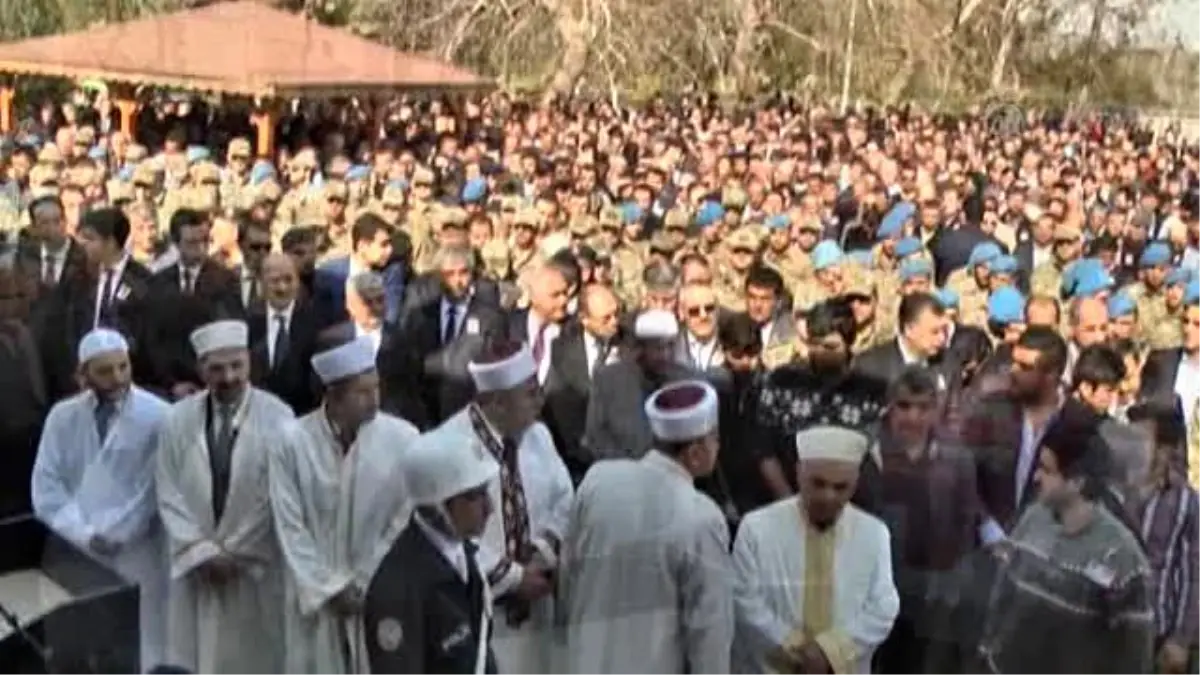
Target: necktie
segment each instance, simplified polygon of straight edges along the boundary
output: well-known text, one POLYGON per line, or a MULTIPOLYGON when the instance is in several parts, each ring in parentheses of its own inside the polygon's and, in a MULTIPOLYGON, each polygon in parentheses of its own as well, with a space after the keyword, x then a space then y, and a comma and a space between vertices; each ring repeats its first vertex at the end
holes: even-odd
POLYGON ((536 363, 540 365, 545 351, 545 334, 549 324, 541 324, 538 329, 532 347, 532 355, 536 363))
POLYGON ((97 432, 102 445, 105 440, 112 420, 115 415, 116 409, 114 404, 109 401, 100 401, 96 407, 94 412, 97 432))
POLYGON ((250 277, 246 301, 247 306, 251 305, 257 302, 258 298, 258 283, 256 277, 250 277))
POLYGON ((191 294, 193 290, 194 284, 193 274, 191 270, 185 267, 182 272, 183 284, 183 292, 186 294, 191 294))
POLYGON ((274 369, 281 363, 285 356, 288 344, 288 330, 286 322, 286 316, 282 313, 275 314, 275 321, 277 330, 273 346, 273 356, 271 365, 274 369))
POLYGON ((590 369, 590 375, 594 378, 599 369, 606 363, 609 352, 609 346, 607 342, 598 340, 596 342, 596 353, 590 369))
POLYGON ((453 304, 448 304, 446 314, 446 321, 444 329, 442 342, 443 346, 450 344, 456 336, 456 325, 457 321, 456 312, 456 306, 453 304))
POLYGON ((100 305, 98 315, 98 325, 105 326, 110 326, 111 300, 115 273, 111 270, 104 271, 104 280, 101 291, 100 305))
POLYGON ((234 435, 233 418, 235 411, 232 405, 215 405, 215 418, 212 425, 216 427, 212 437, 209 452, 210 469, 212 476, 212 494, 214 517, 219 523, 225 505, 231 476, 234 435))
POLYGON ((54 256, 48 254, 44 255, 43 268, 42 283, 46 285, 54 285, 56 281, 56 261, 54 256))

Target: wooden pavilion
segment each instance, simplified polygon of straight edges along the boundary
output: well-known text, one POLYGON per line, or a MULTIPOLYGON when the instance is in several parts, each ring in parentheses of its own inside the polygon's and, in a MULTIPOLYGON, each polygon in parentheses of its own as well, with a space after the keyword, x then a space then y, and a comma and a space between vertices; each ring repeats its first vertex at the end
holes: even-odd
MULTIPOLYGON (((279 101, 299 97, 330 97, 392 91, 466 91, 492 88, 493 81, 444 62, 394 50, 380 44, 252 0, 239 0, 75 32, 0 44, 0 73, 71 78, 93 78, 108 82, 121 120, 121 129, 132 135, 138 105, 133 89, 141 85, 245 97, 256 104, 257 153, 270 156, 279 101)), ((12 131, 14 88, 10 82, 0 87, 0 131, 12 131)))

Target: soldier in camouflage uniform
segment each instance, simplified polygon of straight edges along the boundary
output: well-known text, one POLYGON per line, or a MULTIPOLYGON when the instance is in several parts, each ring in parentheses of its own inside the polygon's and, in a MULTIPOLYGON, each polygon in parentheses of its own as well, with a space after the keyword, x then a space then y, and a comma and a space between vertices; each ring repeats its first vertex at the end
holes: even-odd
POLYGON ((807 254, 803 253, 792 241, 791 232, 791 220, 785 213, 768 218, 766 222, 767 232, 765 250, 763 254, 763 264, 778 271, 787 289, 794 288, 805 280, 811 273, 811 262, 807 254))
POLYGON ((1168 243, 1162 242, 1153 242, 1144 249, 1139 259, 1139 281, 1131 285, 1128 290, 1130 296, 1137 305, 1138 325, 1137 339, 1153 348, 1163 348, 1156 345, 1168 344, 1174 341, 1175 329, 1166 326, 1168 319, 1166 299, 1166 280, 1170 271, 1171 253, 1168 243))
POLYGON ((277 219, 286 232, 297 225, 297 221, 301 219, 300 211, 308 211, 303 215, 306 221, 314 218, 321 211, 319 195, 314 192, 311 183, 312 177, 318 166, 315 152, 309 147, 297 153, 288 164, 286 174, 287 186, 277 208, 277 219))
POLYGON ((220 202, 225 209, 237 209, 246 208, 249 202, 251 154, 251 148, 249 140, 239 137, 231 140, 228 147, 226 156, 227 162, 222 172, 220 186, 220 202))
POLYGON ((512 273, 514 277, 518 277, 536 262, 538 252, 537 235, 540 216, 537 211, 531 208, 526 208, 518 211, 514 218, 514 228, 509 246, 512 273))
POLYGON ((681 248, 675 239, 663 230, 659 230, 650 239, 648 246, 648 255, 647 264, 652 264, 656 261, 660 261, 672 264, 677 264, 681 248))
POLYGON ((588 214, 580 214, 571 218, 568 229, 573 244, 578 246, 590 243, 595 236, 598 228, 596 219, 592 216, 588 214))
POLYGON ((945 287, 957 293, 959 300, 959 319, 962 324, 986 328, 988 288, 988 264, 1003 253, 1000 247, 993 242, 981 242, 973 248, 966 266, 953 271, 946 280, 945 287))
POLYGON ((882 326, 878 316, 878 301, 876 289, 866 274, 852 275, 843 295, 849 299, 855 319, 855 340, 851 348, 852 354, 857 355, 889 340, 895 335, 891 332, 886 332, 887 325, 882 326))
POLYGON ((1033 270, 1030 280, 1031 294, 1048 295, 1052 297, 1060 297, 1060 289, 1064 270, 1082 255, 1082 230, 1072 219, 1059 222, 1054 235, 1053 260, 1043 263, 1033 270))
POLYGON ((726 241, 727 257, 724 263, 715 268, 715 286, 717 301, 723 307, 732 312, 743 312, 745 308, 745 298, 744 293, 746 276, 750 269, 755 264, 762 242, 749 227, 742 227, 730 234, 726 241))
POLYGON ((693 217, 693 223, 700 232, 700 236, 694 239, 693 251, 704 256, 713 256, 720 250, 727 230, 725 223, 725 209, 721 204, 711 201, 703 203, 693 217))
POLYGON ((1185 267, 1179 267, 1169 271, 1165 284, 1164 299, 1165 311, 1162 321, 1163 326, 1158 326, 1148 338, 1153 343, 1148 346, 1154 349, 1168 349, 1179 348, 1183 343, 1183 316, 1186 287, 1194 276, 1195 270, 1185 267))
POLYGON ((689 218, 686 211, 681 207, 675 207, 670 210, 664 215, 662 232, 672 240, 677 251, 681 251, 686 248, 688 241, 688 230, 689 218))

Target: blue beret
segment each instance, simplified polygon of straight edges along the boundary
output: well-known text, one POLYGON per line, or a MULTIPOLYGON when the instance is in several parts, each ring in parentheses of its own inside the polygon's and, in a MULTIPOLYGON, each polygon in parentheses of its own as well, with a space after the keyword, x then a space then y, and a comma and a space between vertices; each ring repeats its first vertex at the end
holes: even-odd
POLYGON ((1171 257, 1171 252, 1167 242, 1156 241, 1147 245, 1141 254, 1139 261, 1139 267, 1144 268, 1168 264, 1171 257))
POLYGON ((958 292, 950 288, 940 288, 934 292, 934 297, 944 309, 959 309, 960 297, 958 292))
POLYGON ((346 172, 344 178, 347 182, 350 182, 366 180, 370 174, 370 168, 365 165, 352 165, 346 172))
POLYGON ((1000 255, 987 262, 988 274, 1015 274, 1018 270, 1019 265, 1017 260, 1014 256, 1008 255, 1000 255))
POLYGON ((1101 261, 1096 258, 1085 258, 1075 262, 1064 271, 1060 287, 1060 295, 1066 300, 1092 295, 1111 288, 1114 281, 1101 261))
POLYGON ((251 185, 259 185, 267 180, 276 176, 276 171, 274 167, 269 161, 263 160, 259 160, 253 166, 250 173, 250 181, 251 185))
POLYGON ((904 282, 920 276, 932 276, 934 271, 931 262, 924 258, 917 257, 903 260, 899 267, 899 276, 904 282))
POLYGON ((1168 274, 1165 282, 1167 286, 1180 285, 1186 286, 1194 277, 1193 270, 1187 267, 1175 267, 1168 274))
POLYGON ((99 145, 95 145, 88 149, 87 155, 91 160, 102 161, 106 159, 108 155, 108 152, 106 147, 99 145))
POLYGON ((837 242, 830 240, 823 240, 814 248, 811 255, 811 259, 814 269, 819 271, 837 264, 842 260, 844 254, 837 242))
POLYGON ((869 267, 872 263, 872 251, 868 249, 860 249, 846 253, 845 254, 845 260, 867 267, 869 267))
POLYGON ((896 243, 894 249, 895 255, 899 258, 903 258, 918 252, 924 247, 920 239, 916 237, 905 237, 896 243))
POLYGON ((628 225, 641 221, 644 215, 644 210, 636 203, 632 201, 627 201, 621 205, 621 209, 623 224, 628 225))
POLYGON ((117 173, 117 178, 122 181, 127 182, 132 181, 135 169, 134 165, 125 164, 117 173))
POLYGON ((1024 322, 1025 300, 1021 293, 1011 286, 1006 286, 996 290, 989 296, 987 304, 988 316, 989 321, 1005 325, 1024 322))
POLYGON ((789 216, 785 214, 777 214, 766 219, 765 223, 766 227, 774 230, 779 229, 788 229, 791 225, 791 220, 789 216))
POLYGON ((916 210, 914 205, 910 202, 905 201, 895 204, 887 213, 882 220, 877 232, 877 240, 882 240, 898 236, 902 231, 903 225, 912 217, 916 210))
POLYGON ((396 189, 402 191, 407 191, 409 187, 409 183, 404 179, 393 179, 386 184, 385 188, 389 188, 396 189))
POLYGON ((1193 306, 1200 305, 1200 279, 1193 278, 1188 284, 1185 290, 1184 299, 1185 306, 1193 306))
POLYGON ((208 160, 211 155, 207 147, 198 145, 187 146, 186 153, 185 152, 188 163, 194 163, 208 160))
POLYGON ((698 227, 705 228, 718 222, 724 218, 725 212, 724 208, 719 202, 713 201, 706 201, 699 208, 695 216, 695 222, 698 227))
POLYGON ((1116 318, 1135 314, 1137 307, 1136 303, 1133 299, 1125 290, 1116 291, 1109 299, 1108 304, 1108 311, 1110 318, 1116 318))
POLYGON ((487 190, 487 184, 485 179, 481 178, 474 178, 467 181, 462 188, 461 195, 462 202, 467 203, 472 203, 480 201, 486 196, 487 190))
POLYGON ((994 242, 981 242, 974 247, 970 254, 967 265, 971 268, 981 264, 987 264, 1004 253, 999 245, 994 242))

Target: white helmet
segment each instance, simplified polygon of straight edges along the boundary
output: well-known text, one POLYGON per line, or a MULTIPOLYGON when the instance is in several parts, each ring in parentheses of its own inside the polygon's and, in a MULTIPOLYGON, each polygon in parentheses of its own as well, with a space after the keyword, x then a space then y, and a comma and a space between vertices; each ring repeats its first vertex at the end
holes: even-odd
POLYGON ((421 435, 413 445, 402 463, 406 487, 413 504, 419 506, 440 506, 450 498, 486 484, 499 474, 499 465, 478 440, 453 430, 441 427, 421 435))

